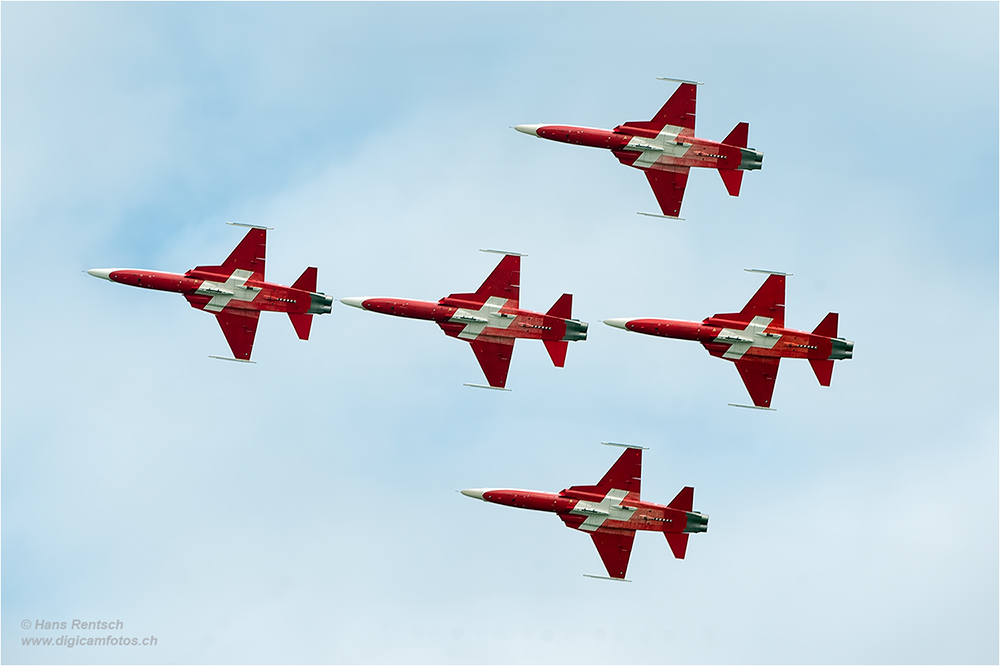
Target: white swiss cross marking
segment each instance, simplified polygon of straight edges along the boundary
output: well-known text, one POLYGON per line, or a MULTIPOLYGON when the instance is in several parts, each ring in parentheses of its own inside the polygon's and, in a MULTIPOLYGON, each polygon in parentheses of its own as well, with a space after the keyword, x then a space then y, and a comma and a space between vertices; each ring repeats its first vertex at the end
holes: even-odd
POLYGON ((570 512, 572 514, 580 514, 588 516, 578 529, 589 531, 595 531, 607 520, 628 521, 635 512, 637 508, 620 505, 622 501, 628 493, 624 490, 616 489, 611 489, 601 502, 593 502, 580 500, 570 512))
POLYGON ((744 330, 724 328, 714 342, 730 344, 730 348, 723 354, 723 358, 738 360, 752 347, 756 347, 769 349, 773 348, 781 337, 779 334, 764 332, 767 327, 774 319, 760 316, 755 316, 744 330))
POLYGON ((465 328, 457 337, 468 340, 475 340, 486 327, 505 329, 511 325, 516 317, 511 314, 499 314, 499 310, 506 304, 507 299, 496 297, 489 297, 479 310, 460 308, 449 320, 450 322, 465 324, 465 328))
POLYGON ((638 150, 643 152, 632 165, 641 168, 649 168, 662 156, 678 158, 683 157, 691 147, 690 143, 683 142, 685 137, 677 136, 685 129, 678 126, 666 125, 655 138, 651 139, 644 137, 634 136, 623 150, 638 150))
POLYGON ((205 280, 195 293, 203 295, 208 295, 212 297, 204 309, 211 312, 218 312, 224 309, 229 302, 234 299, 241 301, 253 301, 262 288, 244 286, 245 282, 253 275, 251 271, 236 269, 224 283, 205 280))

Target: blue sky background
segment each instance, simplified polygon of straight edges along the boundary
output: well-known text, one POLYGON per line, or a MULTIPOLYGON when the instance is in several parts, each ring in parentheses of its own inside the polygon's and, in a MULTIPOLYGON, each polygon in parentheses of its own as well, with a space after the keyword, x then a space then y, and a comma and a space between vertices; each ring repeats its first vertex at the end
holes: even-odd
POLYGON ((527 662, 532 663, 996 663, 998 655, 998 437, 998 5, 994 3, 286 4, 4 3, 2 12, 2 654, 5 663, 527 662), (592 332, 555 370, 540 343, 518 342, 506 394, 464 388, 483 379, 472 352, 431 325, 335 307, 301 343, 283 315, 262 316, 252 366, 210 360, 229 351, 216 323, 180 298, 97 281, 81 270, 115 266, 178 271, 223 260, 243 235, 225 220, 269 225, 268 277, 287 285, 312 264, 327 295, 436 297, 476 288, 497 262, 484 246, 523 251, 521 305, 543 312, 565 291, 592 332), (604 570, 590 540, 549 515, 481 504, 454 492, 466 487, 501 486, 554 490, 597 481, 618 455, 602 439, 646 445, 643 497, 665 503, 685 484, 696 487, 695 508, 711 515, 710 532, 692 537, 686 561, 674 560, 662 536, 638 535, 626 586, 582 577, 604 570), (809 331, 831 310, 857 351, 822 389, 805 362, 783 362, 770 414, 726 406, 749 400, 736 371, 695 344, 633 335, 599 324, 604 317, 651 316, 694 319, 741 308, 763 280, 743 268, 789 271, 786 323, 809 331), (692 172, 680 222, 637 216, 657 208, 644 177, 603 152, 532 139, 509 126, 548 122, 606 127, 651 117, 675 87, 655 76, 699 79, 697 135, 719 141, 740 121, 750 122, 750 145, 764 152, 764 170, 747 174, 739 199, 711 171, 692 172), (157 636, 152 648, 22 647, 22 638, 82 633, 21 629, 22 620, 123 620, 125 636, 157 636))

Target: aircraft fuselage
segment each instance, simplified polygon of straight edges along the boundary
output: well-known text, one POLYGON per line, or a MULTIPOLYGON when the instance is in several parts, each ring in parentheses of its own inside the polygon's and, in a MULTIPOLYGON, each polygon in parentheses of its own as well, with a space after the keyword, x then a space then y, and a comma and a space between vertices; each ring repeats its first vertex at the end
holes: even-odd
POLYGON ((557 493, 512 489, 477 489, 461 491, 465 495, 493 503, 533 510, 556 513, 571 527, 588 532, 621 530, 678 533, 690 533, 707 532, 708 517, 698 512, 677 510, 664 505, 634 499, 631 494, 621 490, 611 490, 605 495, 569 489, 557 493))
POLYGON ((182 274, 138 269, 93 269, 90 274, 118 283, 148 289, 184 294, 194 307, 216 313, 224 308, 280 312, 298 314, 322 314, 331 312, 332 299, 323 295, 269 282, 253 280, 239 274, 247 271, 234 271, 230 276, 194 270, 182 274))
POLYGON ((481 335, 498 338, 520 338, 562 341, 576 341, 586 339, 587 324, 575 320, 508 307, 504 298, 490 297, 485 303, 480 304, 449 298, 434 302, 406 299, 382 298, 341 299, 346 303, 370 311, 396 316, 434 321, 440 325, 448 335, 464 339, 475 339, 481 335))
POLYGON ((838 338, 832 338, 792 329, 770 326, 770 320, 765 317, 754 317, 750 323, 742 323, 711 317, 700 322, 660 319, 607 320, 611 325, 644 334, 700 342, 712 355, 732 359, 747 357, 799 358, 818 360, 838 360, 852 358, 853 342, 838 338))
POLYGON ((542 138, 564 143, 612 150, 622 163, 641 169, 661 169, 669 167, 692 167, 737 170, 761 170, 763 155, 758 151, 699 138, 683 133, 683 128, 668 125, 658 132, 650 129, 632 128, 624 132, 620 126, 612 130, 577 126, 557 125, 518 125, 517 130, 542 138))

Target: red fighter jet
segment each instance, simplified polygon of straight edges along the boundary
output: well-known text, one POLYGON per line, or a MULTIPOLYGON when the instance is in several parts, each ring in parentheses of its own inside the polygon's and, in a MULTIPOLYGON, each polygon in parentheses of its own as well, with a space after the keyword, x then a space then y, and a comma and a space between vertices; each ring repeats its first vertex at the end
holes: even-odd
MULTIPOLYGON (((807 358, 821 385, 830 386, 834 361, 852 358, 854 342, 837 337, 838 313, 829 313, 812 333, 784 328, 785 273, 745 269, 749 272, 769 273, 768 278, 740 313, 717 314, 700 322, 657 319, 608 319, 603 322, 611 326, 649 335, 699 341, 712 355, 734 361, 756 408, 769 409, 780 358, 807 358)), ((751 406, 729 403, 733 406, 744 407, 751 406)))
POLYGON ((747 147, 748 123, 740 122, 721 143, 694 137, 697 82, 657 77, 661 80, 678 82, 682 84, 651 120, 628 122, 611 130, 563 125, 516 125, 515 130, 538 137, 566 143, 609 149, 624 164, 644 171, 665 218, 678 218, 690 167, 714 168, 718 170, 730 195, 738 197, 744 170, 761 170, 763 154, 747 147))
POLYGON ((260 311, 287 312, 299 339, 308 340, 313 314, 331 313, 333 299, 316 292, 317 271, 315 267, 308 267, 291 287, 264 282, 266 228, 234 223, 230 224, 252 228, 221 266, 199 266, 182 274, 136 269, 92 269, 87 271, 90 275, 115 282, 150 289, 181 293, 194 308, 215 314, 235 358, 211 357, 249 363, 260 311))
MULTIPOLYGON (((707 532, 708 516, 692 511, 694 488, 685 486, 667 506, 640 500, 641 459, 642 447, 604 442, 608 445, 627 448, 598 484, 591 486, 573 486, 558 493, 508 489, 469 489, 460 491, 463 495, 494 503, 529 509, 556 513, 568 527, 590 534, 611 579, 624 581, 636 531, 662 532, 676 558, 684 559, 690 533, 707 532)), ((584 574, 596 578, 606 577, 584 574)))
POLYGON ((496 250, 482 250, 506 255, 476 292, 451 294, 437 302, 404 299, 359 297, 339 299, 346 305, 390 315, 435 321, 448 336, 469 341, 490 386, 465 384, 470 387, 504 389, 514 343, 516 338, 541 339, 555 366, 563 368, 569 341, 586 340, 588 324, 571 318, 572 294, 563 294, 544 315, 519 308, 520 255, 496 250))

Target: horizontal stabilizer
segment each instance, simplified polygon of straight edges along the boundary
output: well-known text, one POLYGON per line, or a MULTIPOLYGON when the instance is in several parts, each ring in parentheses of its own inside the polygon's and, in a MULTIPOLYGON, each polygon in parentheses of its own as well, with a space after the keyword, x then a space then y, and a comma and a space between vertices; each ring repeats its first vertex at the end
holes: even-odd
POLYGON ((310 292, 315 292, 317 288, 317 268, 313 267, 308 267, 295 282, 292 286, 292 288, 310 292))
POLYGON ((830 386, 834 364, 834 360, 818 359, 810 359, 809 362, 821 386, 830 386))
POLYGON ((814 330, 812 334, 832 338, 836 338, 837 336, 839 315, 836 313, 829 313, 814 330))
POLYGON ((563 294, 553 305, 546 314, 565 319, 572 319, 572 294, 563 294))
POLYGON ((689 534, 685 533, 664 533, 669 546, 676 559, 684 559, 689 538, 689 534))
POLYGON ((693 501, 694 487, 684 487, 668 505, 668 507, 677 510, 688 512, 693 511, 693 501))
POLYGON ((736 126, 722 142, 724 144, 742 148, 746 148, 748 143, 748 123, 744 122, 740 122, 736 126))
POLYGON ((743 174, 743 170, 727 169, 718 169, 719 173, 723 180, 729 194, 734 197, 739 196, 743 174))
POLYGON ((568 348, 568 342, 564 340, 557 341, 545 340, 543 342, 548 353, 555 367, 564 367, 565 360, 568 348))
MULTIPOLYGON (((312 314, 303 314, 289 313, 290 320, 300 340, 308 340, 311 328, 312 314)), ((313 277, 315 281, 315 273, 313 277)), ((315 288, 315 283, 313 289, 315 288)))

